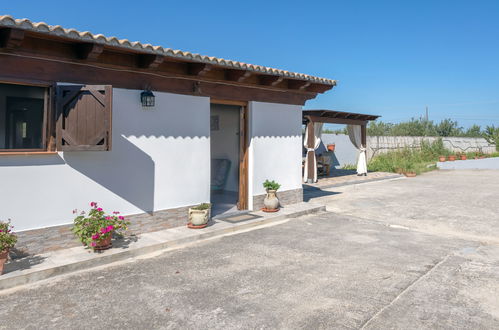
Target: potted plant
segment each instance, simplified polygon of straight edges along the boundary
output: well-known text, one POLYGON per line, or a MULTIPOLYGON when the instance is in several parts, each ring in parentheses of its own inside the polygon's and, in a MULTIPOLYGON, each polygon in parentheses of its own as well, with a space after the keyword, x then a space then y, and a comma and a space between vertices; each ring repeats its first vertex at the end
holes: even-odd
POLYGON ((414 177, 417 175, 415 167, 411 162, 407 161, 403 169, 403 174, 407 177, 414 177))
POLYGON ((334 152, 335 150, 335 144, 328 144, 327 146, 327 150, 331 152, 334 152))
POLYGON ((280 184, 276 183, 278 182, 266 180, 263 184, 263 186, 266 190, 267 193, 265 198, 264 199, 264 207, 262 210, 265 212, 277 212, 279 209, 279 201, 276 195, 277 190, 280 188, 280 184))
POLYGON ((448 158, 449 161, 455 161, 456 159, 456 155, 452 154, 454 155, 449 155, 448 158))
POLYGON ((211 203, 202 203, 202 204, 189 208, 189 218, 188 227, 194 229, 198 229, 206 227, 210 218, 211 203))
POLYGON ((445 162, 446 160, 446 156, 442 155, 440 156, 439 157, 439 162, 445 162))
POLYGON ((4 274, 3 273, 3 268, 8 258, 9 254, 9 250, 16 244, 17 240, 17 236, 12 232, 13 226, 11 225, 9 220, 8 222, 4 222, 0 221, 0 275, 4 274))
POLYGON ((459 154, 460 160, 467 160, 467 157, 465 153, 461 153, 460 156, 459 154))
MULTIPOLYGON (((125 221, 125 218, 116 211, 111 215, 106 215, 103 209, 95 202, 90 203, 91 208, 87 215, 83 210, 75 219, 72 231, 79 240, 86 246, 96 251, 108 249, 113 246, 111 240, 114 234, 120 234, 128 228, 129 222, 125 221)), ((74 209, 73 213, 77 213, 78 211, 74 209)))

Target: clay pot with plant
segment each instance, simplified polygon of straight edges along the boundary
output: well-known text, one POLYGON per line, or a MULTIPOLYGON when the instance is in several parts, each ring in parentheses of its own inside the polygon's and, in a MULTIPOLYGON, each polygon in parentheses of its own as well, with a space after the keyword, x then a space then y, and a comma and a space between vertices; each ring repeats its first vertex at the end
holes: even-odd
POLYGON ((444 155, 440 156, 439 157, 439 162, 445 162, 446 160, 446 156, 442 156, 444 155))
POLYGON ((464 154, 460 154, 459 156, 461 161, 462 160, 467 160, 467 155, 463 153, 464 154))
MULTIPOLYGON (((87 215, 87 213, 83 211, 75 218, 72 231, 78 239, 82 242, 84 246, 91 248, 94 252, 108 249, 112 247, 112 241, 113 234, 120 235, 127 229, 130 223, 126 221, 124 217, 120 215, 120 212, 114 210, 113 215, 106 215, 103 209, 99 207, 95 201, 90 203, 91 208, 87 215)), ((73 213, 78 213, 78 210, 74 210, 73 213)))
POLYGON ((198 229, 205 228, 208 224, 211 214, 211 203, 202 203, 202 204, 189 208, 189 218, 188 227, 194 229, 198 229))
POLYGON ((4 222, 0 221, 0 275, 4 274, 3 273, 4 264, 6 263, 8 258, 10 249, 13 248, 17 241, 17 236, 12 232, 13 226, 11 225, 9 220, 8 222, 4 222))
POLYGON ((456 155, 449 155, 448 158, 449 161, 455 161, 456 159, 456 155))
POLYGON ((279 210, 279 206, 280 204, 276 194, 277 190, 280 188, 280 184, 274 181, 272 181, 266 180, 263 184, 263 186, 266 190, 266 195, 264 199, 264 207, 261 211, 268 212, 276 212, 279 210))

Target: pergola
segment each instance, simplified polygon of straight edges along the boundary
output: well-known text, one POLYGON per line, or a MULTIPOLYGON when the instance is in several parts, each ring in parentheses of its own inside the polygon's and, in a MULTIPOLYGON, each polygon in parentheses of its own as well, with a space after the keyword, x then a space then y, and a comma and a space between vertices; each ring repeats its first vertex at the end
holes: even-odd
POLYGON ((373 121, 381 116, 346 112, 332 110, 318 109, 316 110, 303 110, 303 122, 306 126, 308 138, 306 142, 307 146, 307 160, 308 168, 304 169, 308 172, 308 178, 313 178, 315 169, 315 147, 314 124, 319 123, 344 124, 349 125, 359 125, 361 128, 361 143, 366 149, 367 145, 367 125, 369 121, 373 121))

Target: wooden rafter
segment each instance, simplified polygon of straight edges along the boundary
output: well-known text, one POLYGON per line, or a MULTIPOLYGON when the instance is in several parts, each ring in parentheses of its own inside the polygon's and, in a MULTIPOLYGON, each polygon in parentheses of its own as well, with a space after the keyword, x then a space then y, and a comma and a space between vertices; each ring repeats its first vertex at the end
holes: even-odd
POLYGON ((284 78, 281 76, 260 76, 259 78, 260 84, 268 86, 275 86, 283 81, 284 78))
POLYGON ((25 34, 24 30, 8 28, 3 28, 5 29, 0 29, 0 48, 6 48, 10 49, 19 47, 24 39, 25 34))
POLYGON ((291 89, 300 90, 304 90, 311 85, 311 83, 310 81, 298 80, 289 80, 288 83, 288 88, 291 89))
POLYGON ((212 70, 212 66, 211 64, 199 63, 190 63, 188 66, 188 71, 190 75, 199 76, 203 76, 207 74, 208 72, 212 70))
POLYGON ((140 54, 137 59, 137 63, 140 68, 153 69, 157 68, 158 66, 162 64, 164 60, 164 56, 152 54, 140 54))
POLYGON ((335 86, 331 85, 321 85, 323 84, 312 83, 307 89, 307 91, 318 93, 323 93, 333 88, 335 86))
POLYGON ((225 71, 225 75, 227 80, 238 82, 243 82, 248 79, 251 75, 251 72, 249 71, 241 70, 237 70, 229 69, 225 71))
POLYGON ((96 60, 102 53, 105 47, 101 44, 93 43, 79 43, 74 46, 75 47, 76 55, 79 59, 86 60, 96 60))

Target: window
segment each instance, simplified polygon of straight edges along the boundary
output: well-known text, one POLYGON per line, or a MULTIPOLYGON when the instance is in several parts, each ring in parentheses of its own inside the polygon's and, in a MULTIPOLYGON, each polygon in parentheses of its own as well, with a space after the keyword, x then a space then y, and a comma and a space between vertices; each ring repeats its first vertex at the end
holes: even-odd
POLYGON ((47 114, 46 100, 48 93, 48 89, 44 87, 29 86, 21 85, 0 83, 0 152, 19 151, 41 151, 46 150, 46 122, 47 114))
POLYGON ((111 151, 112 113, 112 86, 106 85, 80 85, 60 86, 56 88, 4 83, 0 83, 0 153, 59 151, 111 151), (53 103, 57 106, 53 109, 49 105, 53 103), (53 96, 56 102, 51 102, 53 96))

